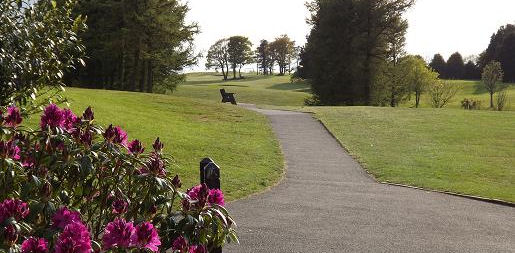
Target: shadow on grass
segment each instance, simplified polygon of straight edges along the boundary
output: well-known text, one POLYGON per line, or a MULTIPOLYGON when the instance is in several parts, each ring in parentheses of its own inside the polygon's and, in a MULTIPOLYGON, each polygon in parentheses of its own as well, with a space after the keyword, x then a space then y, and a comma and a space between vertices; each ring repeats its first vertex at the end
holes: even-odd
POLYGON ((306 83, 302 82, 298 83, 292 83, 288 82, 286 83, 281 83, 273 85, 267 88, 267 89, 284 90, 290 91, 294 90, 295 91, 309 89, 309 87, 306 83))

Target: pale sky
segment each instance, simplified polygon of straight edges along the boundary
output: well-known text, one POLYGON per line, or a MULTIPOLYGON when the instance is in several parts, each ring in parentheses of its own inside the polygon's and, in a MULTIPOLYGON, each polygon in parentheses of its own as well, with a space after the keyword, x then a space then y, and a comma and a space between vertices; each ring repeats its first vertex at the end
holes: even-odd
MULTIPOLYGON (((440 53, 447 59, 452 53, 459 51, 464 57, 481 53, 488 45, 491 36, 502 25, 509 23, 515 23, 515 0, 417 0, 416 4, 406 15, 410 26, 408 30, 406 51, 411 54, 418 54, 430 59, 435 53, 440 53)), ((305 21, 308 13, 304 5, 305 0, 188 0, 191 11, 188 16, 188 21, 196 21, 200 25, 201 33, 196 37, 195 46, 197 51, 205 53, 216 40, 234 35, 240 35, 247 36, 253 42, 255 48, 261 39, 271 40, 282 34, 286 34, 300 45, 305 43, 309 28, 305 21)), ((197 71, 203 71, 205 60, 201 60, 198 67, 193 68, 197 71)))

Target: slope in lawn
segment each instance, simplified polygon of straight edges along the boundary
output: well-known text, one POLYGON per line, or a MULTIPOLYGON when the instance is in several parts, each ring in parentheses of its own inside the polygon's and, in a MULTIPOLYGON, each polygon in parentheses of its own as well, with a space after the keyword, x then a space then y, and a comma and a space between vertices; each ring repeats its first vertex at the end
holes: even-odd
POLYGON ((304 100, 309 96, 309 87, 305 82, 291 83, 289 76, 258 76, 254 74, 246 74, 245 79, 224 81, 222 76, 214 73, 192 73, 187 75, 187 81, 179 86, 173 95, 181 97, 199 98, 204 100, 208 100, 220 102, 221 100, 219 89, 224 89, 228 92, 236 93, 236 98, 238 102, 262 105, 289 106, 300 106, 304 104, 304 100))
MULTIPOLYGON (((281 175, 283 166, 282 157, 280 150, 266 119, 264 116, 232 106, 191 99, 160 95, 111 91, 78 89, 69 88, 64 95, 70 99, 72 109, 77 113, 90 105, 94 108, 96 119, 101 125, 106 126, 111 123, 120 126, 128 132, 130 141, 135 138, 142 140, 148 151, 156 137, 160 137, 165 145, 165 152, 172 155, 176 161, 177 166, 169 168, 170 173, 179 174, 183 180, 185 189, 199 183, 199 161, 205 157, 211 157, 222 167, 222 187, 228 200, 242 197, 261 190, 275 183, 281 175)), ((32 124, 36 124, 36 119, 32 119, 32 124)))
POLYGON ((328 107, 311 109, 352 154, 381 181, 385 181, 500 199, 515 202, 515 112, 470 111, 449 109, 438 110, 430 109, 343 107, 328 107))

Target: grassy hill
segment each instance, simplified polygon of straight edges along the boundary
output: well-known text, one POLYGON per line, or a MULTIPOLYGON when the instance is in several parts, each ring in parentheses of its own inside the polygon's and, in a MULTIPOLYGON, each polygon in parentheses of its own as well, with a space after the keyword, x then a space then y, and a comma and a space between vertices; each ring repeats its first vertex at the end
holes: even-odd
POLYGON ((262 105, 285 106, 303 106, 305 98, 309 97, 309 85, 304 82, 298 83, 291 83, 289 76, 260 76, 253 74, 245 74, 245 79, 224 81, 222 76, 215 73, 193 73, 187 75, 187 81, 179 86, 177 90, 173 93, 174 96, 183 97, 197 98, 205 100, 220 102, 221 98, 219 90, 223 88, 228 92, 236 93, 236 98, 238 102, 262 105))
MULTIPOLYGON (((97 122, 104 126, 111 124, 119 125, 129 133, 129 140, 136 138, 142 140, 148 151, 156 137, 160 137, 165 145, 165 152, 173 156, 176 161, 176 166, 169 168, 170 173, 179 174, 184 182, 182 187, 187 188, 199 183, 199 161, 205 157, 211 157, 222 167, 222 187, 229 200, 243 197, 262 190, 276 183, 282 174, 283 164, 282 155, 266 118, 262 115, 233 106, 207 101, 163 95, 84 89, 68 88, 64 95, 70 99, 72 110, 79 114, 89 105, 93 106, 97 122)), ((36 125, 39 118, 32 118, 29 124, 36 125)))

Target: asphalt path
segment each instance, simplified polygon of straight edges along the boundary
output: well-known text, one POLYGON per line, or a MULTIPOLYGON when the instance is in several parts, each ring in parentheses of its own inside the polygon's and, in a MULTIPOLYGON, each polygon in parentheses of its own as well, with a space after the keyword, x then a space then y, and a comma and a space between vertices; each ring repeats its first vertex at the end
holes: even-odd
POLYGON ((240 245, 229 245, 222 252, 515 252, 515 208, 504 206, 443 194, 380 184, 375 182, 345 151, 323 126, 309 114, 304 113, 257 109, 249 105, 245 106, 264 114, 268 117, 280 143, 284 154, 287 168, 284 178, 278 185, 263 193, 230 203, 228 207, 238 225, 238 233, 241 241, 240 245))

